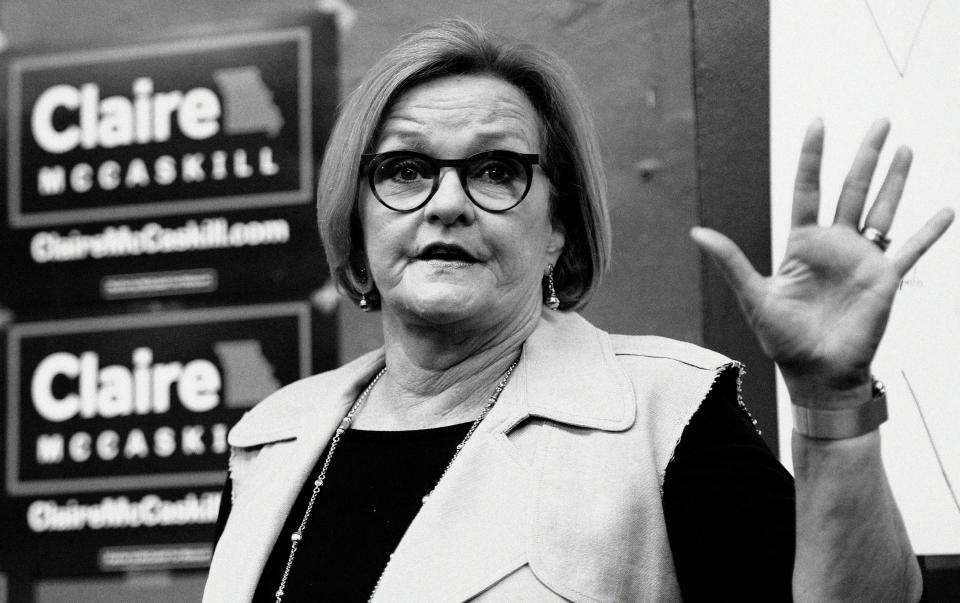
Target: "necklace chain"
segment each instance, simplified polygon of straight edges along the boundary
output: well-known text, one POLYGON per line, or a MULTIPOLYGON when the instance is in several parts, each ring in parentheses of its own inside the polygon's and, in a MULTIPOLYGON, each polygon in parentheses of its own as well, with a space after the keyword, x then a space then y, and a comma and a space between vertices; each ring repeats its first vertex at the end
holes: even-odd
MULTIPOLYGON (((326 474, 334 452, 343 434, 349 427, 354 417, 364 404, 373 388, 386 372, 385 366, 371 381, 352 406, 337 428, 320 471, 316 479, 302 520, 297 530, 290 535, 291 544, 289 556, 278 589, 275 594, 276 603, 282 603, 285 588, 298 547, 302 539, 317 496, 326 478, 326 474)), ((438 484, 447 473, 460 452, 499 398, 519 360, 515 360, 508 368, 487 400, 477 419, 473 422, 463 440, 458 444, 452 457, 438 480, 438 484)), ((372 600, 386 571, 385 565, 368 600, 372 600)), ((425 503, 436 488, 436 484, 431 491, 421 501, 425 503)))

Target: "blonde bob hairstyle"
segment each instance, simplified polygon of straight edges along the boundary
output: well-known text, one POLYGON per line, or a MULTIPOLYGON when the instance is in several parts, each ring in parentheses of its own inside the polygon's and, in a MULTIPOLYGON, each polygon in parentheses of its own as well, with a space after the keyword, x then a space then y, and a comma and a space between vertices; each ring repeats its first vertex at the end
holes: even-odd
MULTIPOLYGON (((598 287, 610 259, 610 224, 605 200, 606 186, 593 122, 568 66, 555 55, 520 42, 490 34, 465 20, 445 20, 408 35, 373 66, 356 89, 346 99, 327 144, 319 178, 318 195, 318 221, 329 267, 338 288, 357 303, 363 291, 372 307, 379 308, 379 298, 369 279, 357 204, 361 178, 359 166, 362 153, 372 152, 378 141, 380 123, 395 100, 407 90, 429 80, 450 75, 482 74, 496 76, 524 91, 539 115, 542 132, 541 165, 551 184, 551 219, 565 232, 565 244, 554 269, 554 282, 561 309, 577 309, 583 307, 598 287)), ((531 266, 531 270, 544 271, 546 266, 531 266)))

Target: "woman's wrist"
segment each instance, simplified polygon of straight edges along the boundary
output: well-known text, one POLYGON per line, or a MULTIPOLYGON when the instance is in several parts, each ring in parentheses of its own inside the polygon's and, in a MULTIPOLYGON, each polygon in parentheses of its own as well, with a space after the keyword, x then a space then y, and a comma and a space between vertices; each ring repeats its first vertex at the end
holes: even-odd
POLYGON ((869 369, 854 375, 849 375, 842 378, 828 378, 817 376, 807 376, 799 377, 783 372, 784 378, 792 403, 798 406, 821 409, 843 409, 857 407, 873 399, 873 384, 874 380, 869 369))

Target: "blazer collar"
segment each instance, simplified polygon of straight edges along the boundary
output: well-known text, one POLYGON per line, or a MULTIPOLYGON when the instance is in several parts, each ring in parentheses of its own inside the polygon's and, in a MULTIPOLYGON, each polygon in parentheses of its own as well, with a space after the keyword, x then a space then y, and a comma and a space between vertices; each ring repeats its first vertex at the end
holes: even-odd
POLYGON ((636 409, 632 384, 616 359, 609 335, 595 327, 577 314, 557 312, 545 309, 537 328, 524 345, 522 360, 519 366, 525 378, 524 398, 529 414, 578 427, 615 431, 627 430, 635 420, 636 409))
MULTIPOLYGON (((609 336, 575 313, 565 313, 544 309, 539 324, 525 343, 514 380, 522 387, 515 398, 517 419, 534 416, 578 427, 615 431, 625 430, 634 423, 636 410, 631 382, 617 361, 609 336)), ((247 447, 296 438, 306 430, 342 417, 363 388, 383 366, 384 353, 382 348, 364 355, 334 371, 305 379, 284 388, 247 413, 229 434, 228 442, 234 446, 247 447)))

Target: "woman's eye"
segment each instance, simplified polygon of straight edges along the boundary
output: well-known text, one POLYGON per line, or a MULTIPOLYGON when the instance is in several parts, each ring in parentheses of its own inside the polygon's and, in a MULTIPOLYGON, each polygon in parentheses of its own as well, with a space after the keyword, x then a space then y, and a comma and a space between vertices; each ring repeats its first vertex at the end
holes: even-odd
POLYGON ((395 176, 402 180, 412 180, 416 179, 418 175, 417 171, 413 167, 405 166, 398 169, 395 176))
POLYGON ((493 183, 504 183, 509 181, 516 176, 515 171, 508 165, 499 161, 489 161, 483 165, 477 170, 476 175, 483 179, 493 183))
POLYGON ((416 162, 410 161, 403 161, 387 165, 382 167, 384 177, 402 182, 411 182, 423 177, 424 171, 423 167, 416 162))

